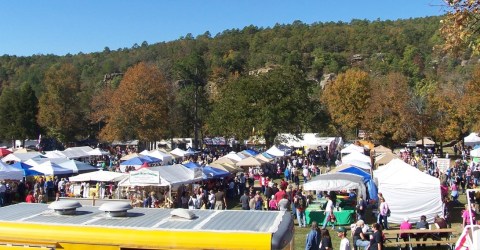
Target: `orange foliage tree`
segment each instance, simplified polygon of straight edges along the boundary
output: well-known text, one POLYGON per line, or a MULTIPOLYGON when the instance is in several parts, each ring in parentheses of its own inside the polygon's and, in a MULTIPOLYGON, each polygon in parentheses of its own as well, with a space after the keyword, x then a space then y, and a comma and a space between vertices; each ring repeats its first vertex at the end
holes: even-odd
POLYGON ((92 117, 98 119, 103 117, 106 124, 100 132, 100 138, 106 141, 112 141, 117 139, 124 140, 137 139, 147 141, 154 141, 165 137, 168 131, 169 119, 169 107, 172 85, 165 78, 163 74, 156 66, 144 63, 140 63, 127 70, 118 88, 112 92, 105 106, 99 105, 92 117))

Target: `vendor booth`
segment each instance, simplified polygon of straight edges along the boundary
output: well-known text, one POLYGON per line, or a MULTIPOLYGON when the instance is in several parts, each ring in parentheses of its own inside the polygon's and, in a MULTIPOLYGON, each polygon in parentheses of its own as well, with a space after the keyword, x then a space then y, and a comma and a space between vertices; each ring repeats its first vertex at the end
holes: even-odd
POLYGON ((419 218, 423 215, 427 216, 427 221, 431 223, 436 215, 443 214, 441 194, 440 183, 439 179, 422 172, 416 168, 406 163, 399 159, 394 159, 387 164, 379 169, 374 171, 374 177, 378 187, 378 192, 382 193, 391 210, 391 215, 388 219, 389 222, 400 224, 405 217, 414 218, 419 218))
MULTIPOLYGON (((323 191, 335 191, 358 190, 358 194, 366 199, 366 191, 363 177, 357 175, 346 173, 332 173, 330 174, 325 174, 314 177, 311 180, 304 184, 304 190, 323 191)), ((338 210, 334 211, 337 220, 336 224, 341 225, 349 225, 355 222, 355 210, 353 206, 350 206, 350 202, 344 202, 346 205, 339 205, 338 210)), ((308 207, 305 212, 306 214, 306 221, 308 225, 313 221, 322 222, 325 217, 325 212, 322 206, 322 201, 317 204, 313 204, 308 207)))

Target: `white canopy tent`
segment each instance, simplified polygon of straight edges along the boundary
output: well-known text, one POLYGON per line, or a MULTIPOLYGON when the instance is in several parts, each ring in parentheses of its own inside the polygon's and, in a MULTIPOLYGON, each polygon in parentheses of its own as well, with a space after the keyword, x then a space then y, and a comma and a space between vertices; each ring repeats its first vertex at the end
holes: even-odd
POLYGON ((346 159, 348 160, 342 160, 342 164, 349 164, 366 170, 370 170, 371 168, 371 164, 369 163, 356 160, 350 160, 346 159))
POLYGON ((44 174, 45 175, 68 175, 73 173, 73 170, 64 168, 50 161, 46 161, 36 166, 32 166, 31 170, 34 170, 44 174))
POLYGON ((362 153, 354 151, 354 152, 351 153, 342 157, 342 162, 355 161, 359 161, 367 163, 371 163, 371 158, 368 156, 362 153))
POLYGON ((105 151, 99 148, 96 148, 88 152, 88 155, 93 156, 102 156, 110 154, 108 151, 105 151))
POLYGON ((151 150, 153 151, 148 151, 145 155, 154 157, 162 160, 162 163, 165 164, 171 162, 173 158, 172 155, 169 154, 161 151, 159 150, 151 150))
POLYGON ((16 162, 24 162, 30 159, 35 158, 42 158, 43 156, 41 153, 37 152, 29 152, 25 153, 15 152, 13 153, 8 155, 2 158, 2 162, 7 162, 11 161, 16 162))
POLYGON ((472 147, 476 145, 480 144, 480 136, 478 136, 478 133, 472 133, 465 137, 464 138, 464 142, 465 146, 472 146, 472 147))
POLYGON ((175 149, 169 152, 170 154, 176 158, 181 158, 185 156, 188 156, 188 153, 185 151, 179 148, 175 148, 175 149))
POLYGON ((414 218, 419 218, 424 214, 429 222, 433 222, 435 215, 443 215, 440 185, 439 179, 424 173, 399 159, 394 159, 387 164, 379 169, 374 171, 374 175, 378 188, 378 192, 382 193, 391 210, 391 215, 388 220, 391 222, 400 224, 405 217, 414 218))
POLYGON ((354 144, 350 144, 350 145, 341 150, 341 154, 350 154, 355 152, 360 153, 364 154, 363 153, 364 151, 364 147, 355 145, 354 144))
POLYGON ((356 175, 345 173, 332 173, 330 174, 325 174, 319 175, 313 178, 309 181, 303 185, 304 190, 332 191, 337 191, 353 189, 358 189, 360 195, 366 200, 366 186, 365 188, 363 177, 356 175))
POLYGON ((231 152, 224 157, 226 157, 236 162, 240 162, 242 160, 246 158, 247 157, 242 157, 241 154, 236 154, 238 153, 231 151, 233 152, 231 152))
POLYGON ((67 169, 71 169, 73 172, 74 173, 81 173, 90 172, 98 170, 97 168, 89 164, 82 162, 74 160, 68 160, 60 163, 56 163, 60 166, 67 169))
POLYGON ((0 180, 22 180, 24 176, 24 172, 22 169, 16 168, 12 166, 6 164, 2 162, 0 162, 0 180))
POLYGON ((99 171, 92 172, 76 175, 78 176, 73 176, 69 178, 69 181, 75 182, 92 181, 113 182, 121 181, 122 180, 128 176, 128 175, 124 173, 120 173, 116 172, 99 170, 99 171))
POLYGON ((281 150, 277 147, 275 145, 273 146, 265 152, 268 153, 270 155, 277 157, 281 157, 285 156, 285 152, 281 150))
POLYGON ((480 157, 480 148, 476 148, 478 149, 474 149, 470 151, 470 156, 473 157, 480 157))
MULTIPOLYGON (((203 180, 203 172, 201 168, 195 169, 191 169, 184 166, 180 164, 170 165, 162 166, 147 168, 146 170, 151 171, 158 172, 160 177, 158 185, 149 181, 146 183, 135 182, 135 183, 130 182, 131 176, 129 176, 121 181, 118 185, 121 186, 177 186, 182 184, 186 184, 195 182, 203 180)), ((134 173, 139 171, 132 171, 134 173)), ((145 170, 139 170, 144 172, 145 170)))

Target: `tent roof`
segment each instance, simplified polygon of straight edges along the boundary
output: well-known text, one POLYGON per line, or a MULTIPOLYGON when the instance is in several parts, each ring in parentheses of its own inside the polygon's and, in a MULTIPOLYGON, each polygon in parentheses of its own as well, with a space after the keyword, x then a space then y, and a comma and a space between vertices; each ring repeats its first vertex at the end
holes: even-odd
POLYGON ((179 157, 184 157, 187 153, 187 152, 179 148, 176 148, 168 153, 172 154, 171 155, 179 157))
POLYGON ((34 170, 42 173, 45 175, 65 175, 72 174, 73 172, 73 170, 64 168, 55 163, 54 163, 50 161, 46 161, 36 166, 32 166, 31 170, 34 170))
POLYGON ((222 157, 221 157, 215 161, 213 162, 216 163, 221 164, 226 163, 230 164, 234 164, 238 161, 235 161, 232 159, 225 156, 224 156, 222 157))
POLYGON ((98 170, 98 169, 91 165, 86 163, 74 160, 69 160, 62 162, 58 163, 59 166, 64 168, 69 169, 73 171, 73 173, 81 173, 94 171, 98 170))
POLYGON ((359 143, 364 147, 369 149, 373 149, 375 147, 373 143, 369 141, 365 140, 359 140, 358 143, 359 143))
POLYGON ((392 211, 389 221, 396 223, 401 223, 404 217, 418 218, 422 215, 427 216, 427 221, 432 222, 435 215, 442 213, 442 202, 440 190, 440 180, 423 172, 399 159, 394 159, 384 166, 374 171, 374 177, 378 185, 378 191, 382 193, 389 205, 392 211))
POLYGON ((370 157, 362 153, 355 151, 347 155, 342 157, 342 162, 346 162, 354 160, 363 162, 368 163, 372 162, 371 161, 370 157))
POLYGON ((93 156, 99 156, 111 154, 107 151, 105 151, 99 148, 96 148, 88 152, 88 155, 93 156))
MULTIPOLYGON (((435 145, 435 142, 430 139, 426 138, 424 138, 423 141, 423 145, 435 145)), ((422 145, 422 139, 421 139, 417 141, 416 140, 416 145, 422 145)))
POLYGON ((14 153, 8 155, 2 158, 3 163, 4 162, 11 161, 19 162, 23 162, 32 158, 39 158, 43 157, 41 153, 37 152, 33 152, 21 153, 14 152, 14 153))
POLYGON ((464 142, 466 146, 473 146, 479 144, 480 144, 480 136, 479 138, 478 133, 472 133, 465 137, 464 138, 464 142))
POLYGON ((380 145, 374 148, 375 153, 379 154, 386 153, 390 152, 391 154, 392 150, 382 145, 380 145))
POLYGON ((31 169, 32 167, 32 166, 22 162, 17 162, 11 165, 11 166, 15 167, 19 169, 22 169, 24 173, 24 176, 36 176, 43 175, 43 173, 31 169))
POLYGON ((255 166, 261 166, 261 164, 258 160, 253 157, 248 157, 236 163, 236 166, 242 167, 255 166))
POLYGON ((180 164, 173 165, 169 165, 149 168, 149 170, 155 171, 159 171, 160 177, 171 185, 177 185, 191 183, 202 180, 202 176, 194 176, 194 170, 188 168, 180 164))
POLYGON ((345 173, 334 173, 330 174, 325 174, 319 175, 313 178, 303 185, 304 190, 311 190, 332 191, 336 191, 352 189, 359 189, 360 193, 362 197, 366 198, 366 192, 363 177, 357 175, 345 173))
POLYGON ((274 159, 270 158, 267 157, 263 154, 259 154, 255 156, 256 159, 262 162, 269 162, 273 160, 274 159))
POLYGON ((380 155, 375 158, 375 166, 384 165, 388 163, 392 160, 395 159, 399 159, 399 157, 395 154, 391 153, 388 153, 380 155))
POLYGON ((140 156, 140 154, 136 153, 132 153, 127 155, 126 155, 120 158, 120 160, 124 161, 127 160, 131 159, 132 158, 140 156))
POLYGON ((233 165, 231 165, 227 163, 218 163, 214 162, 210 164, 207 166, 229 172, 230 173, 234 173, 239 172, 244 170, 240 168, 233 165))
POLYGON ((340 151, 342 152, 340 153, 345 154, 349 154, 354 152, 358 152, 363 154, 364 150, 364 148, 363 147, 352 144, 351 144, 340 151))
POLYGON ((271 155, 276 157, 280 157, 285 156, 285 152, 281 150, 277 147, 275 145, 273 146, 265 152, 271 155))
POLYGON ((163 161, 163 162, 167 162, 171 161, 173 157, 169 154, 161 151, 159 150, 151 150, 153 151, 149 151, 146 155, 154 157, 159 159, 163 161))
POLYGON ((115 182, 120 181, 127 177, 129 175, 122 173, 121 173, 109 171, 98 170, 100 171, 91 172, 77 175, 69 178, 70 181, 78 182, 87 181, 96 181, 111 182, 115 182))
POLYGON ((8 165, 2 162, 1 164, 0 162, 0 180, 22 180, 24 176, 24 172, 23 170, 13 166, 8 165))

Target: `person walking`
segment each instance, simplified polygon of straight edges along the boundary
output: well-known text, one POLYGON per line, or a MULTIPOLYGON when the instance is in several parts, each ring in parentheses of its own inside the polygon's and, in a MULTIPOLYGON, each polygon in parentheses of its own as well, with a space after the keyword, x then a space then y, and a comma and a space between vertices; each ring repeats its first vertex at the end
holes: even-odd
POLYGON ((305 250, 319 250, 320 238, 318 225, 316 221, 313 221, 311 225, 311 229, 309 233, 307 235, 305 247, 305 250))
POLYGON ((381 225, 383 228, 384 229, 389 229, 388 226, 388 219, 389 208, 388 204, 382 196, 379 200, 380 200, 379 212, 378 219, 377 223, 381 225))
MULTIPOLYGON (((324 221, 322 227, 322 229, 325 229, 329 220, 330 220, 330 217, 333 212, 333 201, 331 199, 330 195, 327 195, 326 197, 327 201, 325 209, 325 216, 324 221)), ((334 223, 332 227, 334 230, 334 223)))

